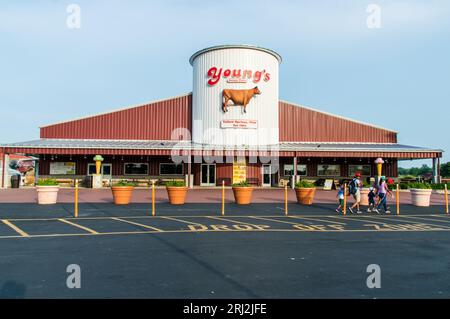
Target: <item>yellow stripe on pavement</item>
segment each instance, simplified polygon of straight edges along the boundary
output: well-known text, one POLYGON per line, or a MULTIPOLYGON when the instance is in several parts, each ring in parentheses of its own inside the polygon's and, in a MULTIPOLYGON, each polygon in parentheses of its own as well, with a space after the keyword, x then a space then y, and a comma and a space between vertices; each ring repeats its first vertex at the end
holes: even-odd
POLYGON ((88 232, 92 234, 99 234, 99 233, 92 229, 75 223, 69 221, 64 219, 58 219, 58 221, 62 222, 75 227, 79 228, 88 232))
MULTIPOLYGON (((234 220, 227 217, 227 218, 222 217, 210 216, 204 216, 208 218, 217 220, 222 221, 226 221, 243 225, 255 226, 259 226, 259 225, 246 222, 234 220)), ((233 217, 237 217, 239 216, 235 216, 233 217)))
POLYGON ((348 225, 345 223, 341 222, 337 222, 328 220, 324 220, 317 218, 306 217, 298 216, 293 216, 291 215, 287 217, 289 218, 302 220, 311 221, 318 221, 326 223, 338 224, 343 225, 348 225))
POLYGON ((143 224, 138 223, 123 219, 115 217, 112 217, 111 219, 126 223, 137 226, 153 230, 160 232, 162 232, 164 231, 158 228, 143 224))
POLYGON ((184 220, 177 218, 164 216, 160 216, 160 218, 167 219, 167 220, 171 220, 180 222, 192 225, 197 225, 204 226, 203 224, 189 221, 184 220))
POLYGON ((29 237, 29 234, 22 230, 18 227, 9 221, 4 219, 5 220, 2 220, 3 223, 11 228, 23 237, 29 237))

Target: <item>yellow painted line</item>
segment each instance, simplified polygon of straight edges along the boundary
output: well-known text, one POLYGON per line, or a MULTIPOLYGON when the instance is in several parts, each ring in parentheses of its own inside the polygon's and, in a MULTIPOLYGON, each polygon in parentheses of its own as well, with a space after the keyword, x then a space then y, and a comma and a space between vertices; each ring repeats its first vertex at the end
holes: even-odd
POLYGON ((26 233, 26 232, 22 230, 18 227, 9 221, 10 220, 3 219, 2 222, 6 225, 8 226, 16 232, 23 237, 29 237, 30 235, 26 233))
POLYGON ((59 221, 75 227, 79 228, 88 232, 95 235, 100 234, 97 232, 96 231, 84 226, 71 222, 64 219, 58 219, 59 221))
POLYGON ((325 223, 330 223, 334 224, 347 225, 347 223, 331 221, 327 220, 324 220, 317 218, 304 217, 298 216, 288 216, 288 218, 299 219, 299 220, 314 221, 319 221, 325 223))
POLYGON ((115 217, 112 217, 111 219, 122 222, 137 226, 145 228, 154 230, 159 232, 163 232, 164 231, 158 228, 143 224, 134 222, 119 218, 115 217))
POLYGON ((298 225, 300 223, 298 222, 291 222, 283 221, 267 218, 256 216, 250 216, 248 217, 260 220, 264 220, 269 221, 282 223, 294 225, 298 225))
MULTIPOLYGON (((217 220, 222 221, 226 221, 239 224, 253 226, 259 226, 259 225, 246 222, 234 220, 227 217, 226 218, 213 216, 205 216, 208 218, 217 220)), ((235 216, 233 217, 237 217, 239 216, 235 216)))
MULTIPOLYGON (((408 216, 400 215, 400 217, 406 219, 404 218, 423 220, 428 223, 423 223, 423 222, 420 224, 424 224, 432 226, 448 228, 450 229, 448 226, 432 224, 427 222, 428 221, 432 221, 438 223, 446 222, 450 222, 450 221, 441 221, 427 218, 412 216, 408 216)), ((419 222, 415 222, 408 220, 407 220, 407 222, 417 223, 419 222)))
MULTIPOLYGON (((164 219, 176 221, 188 224, 189 225, 193 225, 206 226, 204 225, 199 223, 193 222, 188 221, 177 218, 165 216, 159 216, 164 219)), ((198 217, 200 216, 195 216, 198 217)))

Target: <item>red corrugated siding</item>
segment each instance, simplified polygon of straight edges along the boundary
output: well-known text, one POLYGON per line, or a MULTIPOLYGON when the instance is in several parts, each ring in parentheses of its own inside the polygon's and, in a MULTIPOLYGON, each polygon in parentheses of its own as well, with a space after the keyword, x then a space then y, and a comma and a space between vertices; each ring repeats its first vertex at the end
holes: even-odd
POLYGON ((397 143, 397 133, 366 125, 304 108, 284 102, 279 102, 279 113, 280 141, 292 142, 296 141, 301 142, 361 142, 384 143, 397 143))
POLYGON ((170 140, 172 131, 177 128, 186 128, 191 132, 191 116, 192 94, 184 96, 148 104, 115 112, 48 126, 41 128, 40 134, 41 138, 84 139, 114 139, 137 140, 170 140))

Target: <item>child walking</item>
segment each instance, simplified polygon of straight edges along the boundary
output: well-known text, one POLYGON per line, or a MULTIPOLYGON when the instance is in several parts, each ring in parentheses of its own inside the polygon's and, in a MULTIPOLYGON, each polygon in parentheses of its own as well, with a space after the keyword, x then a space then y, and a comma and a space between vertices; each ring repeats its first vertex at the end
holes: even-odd
POLYGON ((368 197, 369 206, 367 210, 368 213, 375 212, 379 214, 379 212, 375 207, 375 200, 376 194, 375 189, 372 185, 369 190, 368 197))
POLYGON ((338 196, 339 205, 336 210, 337 213, 341 213, 343 209, 344 203, 344 185, 340 185, 339 190, 338 188, 337 198, 338 196))

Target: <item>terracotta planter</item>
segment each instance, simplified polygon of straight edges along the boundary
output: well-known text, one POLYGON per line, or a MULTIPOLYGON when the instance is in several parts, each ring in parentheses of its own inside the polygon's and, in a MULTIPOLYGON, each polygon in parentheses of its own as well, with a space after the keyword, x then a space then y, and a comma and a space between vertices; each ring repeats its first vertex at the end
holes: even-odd
POLYGON ((250 204, 252 196, 253 188, 254 187, 232 187, 232 188, 236 203, 240 205, 243 205, 250 204))
POLYGON ((313 199, 315 194, 316 189, 314 188, 295 188, 296 195, 297 199, 297 202, 301 204, 310 205, 313 203, 313 199))
POLYGON ((59 186, 36 186, 37 193, 38 197, 38 204, 44 204, 42 205, 52 204, 56 204, 57 202, 57 198, 59 190, 59 186))
POLYGON ((430 206, 430 199, 432 191, 431 189, 410 189, 411 197, 412 204, 416 206, 426 207, 430 206))
POLYGON ((168 195, 170 203, 174 205, 181 205, 185 203, 185 200, 188 189, 188 187, 184 186, 185 187, 170 186, 166 186, 166 188, 168 195))
POLYGON ((360 205, 367 206, 369 205, 368 199, 368 195, 370 191, 370 189, 368 188, 364 188, 360 190, 361 199, 360 204, 360 205))
POLYGON ((112 189, 111 187, 114 200, 114 204, 119 205, 126 205, 130 203, 132 195, 134 188, 133 186, 113 186, 112 189))

